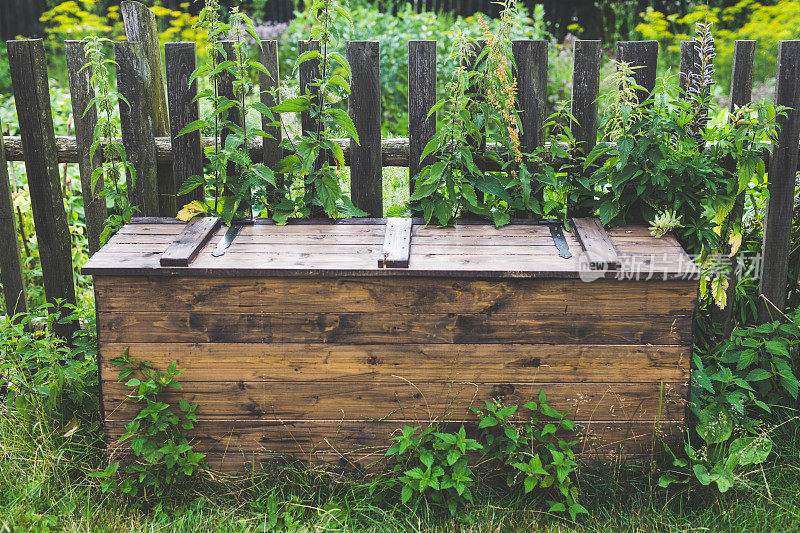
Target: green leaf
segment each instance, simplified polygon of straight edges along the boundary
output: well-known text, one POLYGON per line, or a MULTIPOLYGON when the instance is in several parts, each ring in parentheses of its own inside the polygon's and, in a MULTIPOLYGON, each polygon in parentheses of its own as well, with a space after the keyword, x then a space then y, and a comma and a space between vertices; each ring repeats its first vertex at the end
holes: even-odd
POLYGON ((713 403, 702 409, 698 416, 698 422, 696 429, 699 435, 709 444, 716 444, 724 442, 730 438, 733 428, 733 422, 727 409, 722 405, 718 403, 713 403))
POLYGON ((770 353, 783 356, 785 357, 789 357, 789 355, 785 342, 776 340, 769 340, 764 343, 766 350, 770 353))
POLYGON ((404 485, 401 491, 401 500, 402 504, 406 504, 411 498, 413 494, 413 490, 411 486, 407 485, 404 485))
POLYGON ((211 127, 205 120, 200 119, 192 122, 185 126, 178 134, 176 138, 181 136, 201 129, 211 127))
POLYGON ((757 368, 752 370, 751 370, 745 378, 746 381, 759 381, 771 378, 773 373, 765 369, 761 368, 757 368))
POLYGON ((205 177, 202 175, 193 175, 184 180, 178 192, 178 195, 183 195, 187 194, 195 189, 200 186, 205 184, 205 177))
POLYGON ((329 108, 324 111, 324 113, 332 117, 337 125, 343 129, 355 142, 360 145, 359 137, 354 124, 349 115, 344 110, 333 108, 329 108))
POLYGON ((736 456, 738 464, 743 466, 754 464, 760 464, 765 462, 772 450, 773 443, 770 439, 760 436, 755 437, 744 437, 736 439, 731 443, 728 452, 729 456, 736 456))
POLYGON ((271 110, 275 113, 290 113, 307 111, 311 109, 311 101, 306 97, 300 97, 288 99, 272 107, 271 110))

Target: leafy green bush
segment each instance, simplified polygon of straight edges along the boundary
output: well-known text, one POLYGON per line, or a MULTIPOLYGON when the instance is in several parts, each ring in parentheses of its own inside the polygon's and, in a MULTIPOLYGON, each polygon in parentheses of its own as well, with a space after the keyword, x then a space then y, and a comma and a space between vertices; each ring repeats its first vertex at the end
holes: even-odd
POLYGON ((486 402, 484 407, 471 408, 479 420, 478 424, 461 425, 457 431, 447 432, 444 426, 413 427, 405 426, 385 455, 396 460, 393 483, 401 487, 401 502, 416 509, 424 502, 447 508, 453 516, 464 511, 467 505, 472 503, 477 484, 487 482, 499 473, 504 476, 509 487, 528 494, 538 489, 559 494, 563 501, 548 501, 550 512, 568 512, 574 521, 578 513, 588 512, 577 501, 578 492, 571 479, 576 468, 573 448, 578 442, 562 438, 575 432, 575 424, 562 413, 549 406, 542 390, 537 401, 528 402, 523 406, 528 417, 517 419, 518 407, 486 402), (467 437, 467 431, 474 434, 475 438, 467 437))
POLYGON ((182 371, 178 371, 176 362, 169 363, 165 373, 156 369, 147 361, 136 361, 126 351, 122 356, 112 359, 111 363, 120 368, 119 379, 131 388, 130 399, 142 407, 132 421, 127 424, 125 433, 120 437, 118 444, 130 440, 130 448, 137 460, 124 464, 120 473, 120 461, 110 463, 104 470, 90 473, 91 477, 100 479, 103 492, 119 492, 135 498, 140 497, 148 502, 168 496, 171 490, 191 479, 193 474, 205 467, 205 455, 194 451, 185 433, 192 429, 197 421, 196 405, 180 400, 177 414, 171 410, 171 405, 160 400, 162 394, 170 389, 182 390, 182 385, 175 379, 182 371))
POLYGON ((774 446, 762 417, 773 412, 771 406, 795 404, 800 387, 797 377, 797 362, 800 344, 800 309, 783 319, 749 328, 740 328, 733 331, 731 336, 702 357, 696 353, 693 358, 691 410, 696 420, 694 431, 688 431, 683 455, 679 456, 668 448, 674 468, 662 475, 659 484, 665 487, 673 483, 685 483, 695 478, 703 485, 715 484, 720 492, 725 492, 741 481, 742 467, 764 463, 774 446))

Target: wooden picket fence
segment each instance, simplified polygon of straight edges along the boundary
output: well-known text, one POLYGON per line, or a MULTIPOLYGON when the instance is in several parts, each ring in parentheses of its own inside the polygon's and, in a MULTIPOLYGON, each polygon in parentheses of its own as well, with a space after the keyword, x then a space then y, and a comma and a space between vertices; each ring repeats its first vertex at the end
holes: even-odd
MULTIPOLYGON (((105 203, 91 187, 92 164, 89 157, 97 117, 94 109, 86 109, 93 95, 82 42, 66 41, 65 46, 75 127, 75 137, 56 137, 53 129, 44 46, 40 39, 8 41, 8 52, 21 136, 2 138, 0 156, 0 237, 8 244, 0 262, 5 296, 11 312, 26 310, 13 210, 5 159, 25 162, 47 299, 75 302, 70 242, 57 166, 60 162, 79 164, 90 252, 96 252, 106 216, 105 203)), ((175 193, 186 178, 202 172, 204 146, 215 141, 196 132, 175 138, 180 129, 198 118, 197 85, 187 81, 196 64, 196 43, 182 42, 166 43, 163 66, 152 12, 137 2, 123 2, 122 10, 128 41, 114 42, 118 89, 131 105, 120 105, 122 141, 138 176, 130 198, 141 216, 173 217, 180 206, 204 194, 199 190, 177 199, 175 193)), ((382 167, 407 166, 412 177, 419 171, 422 150, 435 131, 436 116, 427 116, 436 99, 436 41, 409 41, 408 46, 409 138, 381 138, 380 90, 393 90, 380 85, 378 41, 349 41, 345 49, 353 71, 349 111, 359 133, 360 146, 349 139, 337 139, 351 168, 351 191, 353 203, 373 217, 383 217, 382 167)), ((780 308, 785 301, 793 201, 800 137, 800 41, 781 41, 777 63, 775 104, 791 108, 787 116, 780 119, 780 136, 768 164, 770 197, 766 218, 760 291, 780 308)), ((540 144, 547 83, 548 41, 520 40, 513 43, 523 133, 522 146, 530 150, 540 144)), ((590 151, 597 139, 601 41, 581 40, 575 42, 571 112, 577 121, 570 126, 580 149, 590 151)), ((617 42, 617 59, 633 65, 636 81, 647 93, 655 88, 658 51, 657 41, 617 42)), ((730 108, 750 102, 756 41, 736 41, 730 95, 730 108)), ((273 76, 260 75, 261 100, 268 106, 275 105, 274 90, 279 79, 277 41, 264 41, 258 59, 273 76)), ((272 164, 282 156, 277 139, 250 146, 252 160, 272 164)), ((304 62, 298 71, 301 92, 319 73, 319 63, 304 62)), ((688 72, 695 52, 687 41, 681 48, 681 72, 688 72)), ((300 120, 304 131, 315 129, 310 115, 304 112, 300 120)), ((222 82, 222 93, 232 99, 232 85, 229 79, 222 82)), ((319 45, 312 42, 299 42, 298 54, 319 45)), ((265 122, 264 129, 280 139, 281 132, 265 122)), ((64 325, 60 333, 69 336, 75 325, 64 325)))

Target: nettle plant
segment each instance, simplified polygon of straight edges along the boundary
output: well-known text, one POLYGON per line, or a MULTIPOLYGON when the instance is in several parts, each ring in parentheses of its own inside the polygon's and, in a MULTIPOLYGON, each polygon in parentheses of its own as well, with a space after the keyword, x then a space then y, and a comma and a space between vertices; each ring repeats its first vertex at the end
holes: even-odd
POLYGON ((186 194, 200 186, 213 191, 213 200, 206 203, 195 201, 184 208, 178 217, 187 220, 200 212, 219 216, 228 224, 236 217, 248 216, 252 218, 254 205, 264 201, 276 187, 274 171, 262 163, 253 163, 247 149, 257 137, 272 137, 260 128, 248 128, 247 119, 250 110, 274 119, 272 110, 260 102, 250 102, 247 97, 253 90, 253 74, 259 72, 270 75, 263 65, 249 57, 249 45, 243 36, 249 33, 260 47, 253 23, 248 16, 232 8, 229 23, 221 23, 219 16, 220 6, 216 0, 207 0, 199 15, 198 24, 207 34, 207 52, 209 62, 198 67, 190 77, 190 82, 199 77, 207 77, 209 86, 198 92, 197 99, 205 99, 210 103, 208 112, 200 119, 189 124, 180 131, 178 136, 199 130, 212 130, 215 141, 214 146, 206 148, 205 152, 210 164, 210 174, 193 176, 185 180, 178 194, 186 194), (232 79, 233 100, 220 93, 223 73, 232 79), (228 35, 232 37, 229 48, 221 37, 228 35))
POLYGON ((776 115, 786 111, 765 103, 755 103, 736 109, 723 124, 709 124, 709 115, 714 113, 715 106, 712 98, 714 45, 709 24, 699 24, 694 42, 697 60, 687 80, 687 90, 682 90, 667 77, 660 80, 652 94, 643 102, 638 101, 637 92, 643 89, 634 82, 632 67, 617 62, 617 71, 604 81, 612 89, 601 97, 601 108, 605 110, 600 125, 603 138, 583 162, 585 173, 575 181, 582 189, 582 208, 596 212, 604 226, 650 222, 652 234, 659 236, 672 229, 689 253, 699 255, 704 273, 701 289, 704 295, 710 293, 718 305, 725 307, 727 278, 713 259, 720 254, 736 254, 742 238, 740 223, 729 220, 736 201, 763 188, 765 167, 761 155, 776 137, 776 115), (733 161, 733 172, 726 166, 733 161))
POLYGON ((772 406, 796 402, 800 391, 795 362, 800 348, 800 311, 796 311, 783 319, 749 328, 740 328, 702 357, 697 353, 693 358, 691 409, 697 423, 684 444, 684 455, 679 456, 667 447, 673 459, 672 468, 661 477, 660 484, 665 487, 673 483, 684 483, 695 477, 703 485, 715 483, 720 492, 725 492, 742 480, 743 467, 761 464, 767 459, 773 446, 768 431, 761 418, 772 413, 772 406))
POLYGON ((351 15, 340 3, 333 0, 320 0, 313 3, 308 10, 308 17, 314 21, 308 42, 318 41, 320 50, 311 49, 301 53, 295 64, 295 74, 305 62, 319 65, 319 78, 307 84, 304 94, 273 107, 273 112, 308 112, 315 126, 313 130, 305 132, 295 139, 289 137, 283 141, 284 148, 291 153, 278 164, 277 172, 293 174, 299 178, 302 194, 296 201, 294 216, 310 216, 313 207, 320 208, 328 216, 334 218, 341 214, 347 216, 366 216, 364 212, 354 206, 349 196, 342 191, 338 171, 345 164, 343 150, 334 140, 337 132, 343 131, 359 144, 359 139, 355 126, 347 112, 337 106, 347 98, 350 93, 351 70, 348 61, 337 49, 343 43, 336 23, 339 18, 344 19, 350 27, 353 23, 351 15))
POLYGON ((91 70, 90 82, 95 94, 84 113, 84 117, 93 106, 97 111, 97 120, 92 144, 90 148, 90 161, 93 166, 98 157, 101 162, 93 171, 91 177, 91 190, 96 190, 97 182, 102 183, 99 195, 112 205, 104 228, 100 236, 101 243, 105 243, 117 230, 130 221, 137 209, 130 203, 128 194, 133 188, 136 178, 135 168, 127 159, 124 146, 119 142, 120 134, 119 120, 115 113, 119 102, 129 106, 129 102, 114 88, 110 80, 109 65, 116 65, 115 61, 106 58, 104 46, 112 42, 108 39, 92 35, 85 39, 84 50, 88 63, 81 68, 91 70))
POLYGON ((165 372, 156 369, 147 361, 137 361, 126 351, 122 356, 112 359, 111 363, 120 369, 119 377, 131 390, 127 397, 141 408, 126 428, 118 443, 129 442, 135 459, 120 468, 120 461, 112 462, 102 471, 90 475, 100 479, 103 492, 118 492, 133 497, 140 497, 149 502, 167 495, 171 488, 188 481, 196 472, 205 468, 205 455, 194 451, 187 437, 187 431, 193 429, 197 419, 196 410, 198 405, 179 400, 178 409, 162 400, 163 394, 170 390, 183 390, 176 378, 181 372, 174 361, 168 365, 165 372))
POLYGON ((202 129, 213 131, 215 145, 206 149, 212 174, 188 178, 178 194, 186 194, 201 185, 214 191, 213 203, 192 202, 181 215, 185 219, 203 212, 218 215, 228 224, 234 217, 247 215, 273 218, 277 223, 285 223, 289 217, 308 217, 316 205, 329 216, 362 216, 366 214, 354 207, 349 197, 341 190, 338 169, 344 165, 343 149, 333 140, 337 132, 344 131, 358 142, 356 129, 348 114, 337 106, 349 95, 351 70, 345 57, 335 49, 341 42, 335 22, 337 17, 343 17, 352 25, 349 13, 334 0, 319 1, 310 7, 309 15, 315 22, 309 39, 319 41, 322 50, 308 50, 298 57, 294 73, 306 62, 320 62, 320 78, 308 84, 305 93, 269 108, 260 102, 249 102, 247 97, 254 89, 252 82, 257 72, 270 75, 262 64, 248 57, 247 33, 260 45, 253 23, 247 16, 233 8, 229 23, 220 22, 220 4, 215 0, 207 0, 199 16, 199 25, 207 32, 209 64, 199 66, 190 78, 207 77, 209 87, 197 94, 210 102, 210 110, 203 118, 186 126, 179 135, 202 129), (258 138, 274 138, 261 128, 248 128, 247 116, 251 111, 269 118, 267 122, 287 132, 280 145, 287 155, 272 168, 252 162, 247 149, 258 138), (309 112, 316 125, 316 129, 293 137, 279 114, 309 112), (220 94, 220 83, 224 73, 232 79, 234 100, 220 94), (222 36, 232 36, 232 51, 226 49, 222 36), (284 177, 276 182, 276 174, 284 177))
POLYGON ((485 406, 470 408, 479 420, 478 424, 462 425, 457 432, 448 432, 435 425, 424 428, 405 426, 386 453, 387 457, 395 458, 396 483, 401 486, 401 502, 415 508, 423 503, 430 503, 447 508, 453 516, 473 502, 473 491, 481 473, 492 475, 499 472, 504 475, 509 487, 522 489, 527 494, 540 490, 560 495, 561 501, 548 500, 549 510, 553 512, 568 512, 574 521, 578 514, 588 512, 577 502, 578 492, 572 481, 576 467, 573 448, 578 442, 564 437, 575 433, 575 424, 562 413, 549 406, 542 391, 537 401, 528 402, 523 406, 530 416, 520 419, 517 406, 504 406, 497 402, 486 402, 485 406))
POLYGON ((444 117, 442 125, 423 150, 421 161, 431 156, 434 161, 423 167, 415 178, 415 188, 410 198, 412 209, 421 213, 427 223, 434 219, 439 225, 451 225, 460 215, 468 213, 492 220, 498 227, 507 224, 512 217, 528 217, 532 216, 565 218, 568 174, 571 163, 556 163, 568 160, 568 147, 574 144, 569 128, 560 125, 570 116, 563 110, 544 120, 542 135, 550 141, 531 151, 525 151, 520 141, 522 127, 516 101, 518 80, 513 76, 514 66, 511 38, 512 27, 519 10, 516 0, 505 0, 496 32, 479 16, 483 37, 481 43, 460 32, 447 61, 456 65, 448 85, 447 96, 435 104, 430 113, 442 111, 444 117))

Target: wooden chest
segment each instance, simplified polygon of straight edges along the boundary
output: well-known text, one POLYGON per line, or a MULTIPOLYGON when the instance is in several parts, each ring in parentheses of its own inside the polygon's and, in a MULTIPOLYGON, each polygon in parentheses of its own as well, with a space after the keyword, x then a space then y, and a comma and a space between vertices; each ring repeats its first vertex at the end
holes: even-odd
POLYGON ((140 219, 126 226, 84 266, 84 272, 94 276, 104 418, 111 447, 136 410, 109 360, 129 350, 131 356, 163 368, 174 359, 185 371, 180 378, 185 391, 166 400, 197 402, 200 422, 193 434, 196 447, 207 454, 212 467, 234 470, 275 455, 289 454, 315 461, 364 464, 382 457, 392 434, 402 426, 473 419, 467 408, 493 398, 519 406, 544 391, 554 408, 569 409, 582 434, 581 451, 588 456, 637 458, 652 451, 660 436, 673 436, 683 421, 689 376, 692 327, 698 284, 696 267, 671 235, 655 240, 644 226, 604 230, 592 221, 575 220, 576 231, 563 233, 571 258, 560 257, 549 226, 516 223, 499 229, 480 223, 444 228, 379 219, 280 226, 258 222, 242 227, 222 256, 211 255, 228 229, 208 219, 186 224, 166 219, 140 219))

